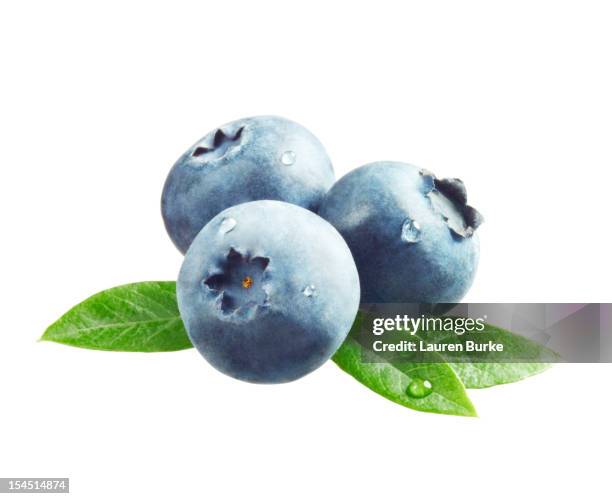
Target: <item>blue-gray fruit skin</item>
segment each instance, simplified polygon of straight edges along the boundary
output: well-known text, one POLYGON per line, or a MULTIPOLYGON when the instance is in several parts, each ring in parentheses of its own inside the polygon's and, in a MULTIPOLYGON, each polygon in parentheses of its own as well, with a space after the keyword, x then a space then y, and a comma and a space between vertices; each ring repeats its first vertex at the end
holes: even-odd
POLYGON ((168 233, 179 250, 184 253, 200 230, 217 214, 228 207, 245 202, 265 199, 286 201, 316 212, 324 195, 334 182, 334 174, 331 162, 324 148, 318 139, 304 127, 284 118, 272 116, 259 116, 242 119, 228 123, 212 131, 191 147, 179 158, 168 175, 162 194, 162 215, 168 233))
POLYGON ((355 169, 339 180, 328 193, 321 206, 319 214, 333 225, 344 237, 352 252, 359 272, 362 291, 361 303, 406 303, 439 304, 459 302, 472 285, 479 258, 479 241, 474 231, 482 221, 480 214, 467 204, 467 197, 464 185, 459 179, 438 179, 432 173, 409 164, 394 162, 376 162, 355 169))
POLYGON ((327 222, 315 214, 298 206, 278 201, 255 201, 228 208, 213 218, 196 237, 186 254, 177 282, 178 302, 181 316, 194 346, 218 370, 237 379, 257 383, 280 383, 295 380, 313 371, 330 358, 343 342, 353 323, 359 305, 360 289, 358 273, 350 251, 340 234, 327 222))

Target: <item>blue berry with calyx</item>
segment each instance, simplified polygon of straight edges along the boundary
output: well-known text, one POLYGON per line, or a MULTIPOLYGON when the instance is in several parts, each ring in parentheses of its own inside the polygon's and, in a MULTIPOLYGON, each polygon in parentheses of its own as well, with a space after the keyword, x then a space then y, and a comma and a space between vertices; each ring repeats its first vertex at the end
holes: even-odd
POLYGON ((459 302, 472 285, 479 259, 479 243, 476 230, 483 220, 479 212, 467 204, 467 193, 463 182, 456 178, 440 179, 430 172, 409 164, 385 161, 365 165, 350 172, 338 181, 327 194, 318 213, 333 225, 342 235, 353 253, 360 277, 363 303, 407 303, 438 304, 459 302))
POLYGON ((273 116, 259 116, 242 119, 228 123, 212 131, 187 150, 173 166, 166 180, 162 195, 162 214, 168 234, 179 250, 184 253, 200 230, 217 214, 228 207, 245 202, 265 199, 285 201, 313 211, 317 210, 324 195, 334 182, 334 174, 331 162, 321 142, 303 126, 284 118, 273 116))
POLYGON ((264 200, 246 203, 228 208, 213 218, 196 237, 186 254, 177 283, 178 302, 181 316, 191 340, 200 353, 221 372, 242 380, 259 383, 279 383, 295 380, 313 371, 330 358, 343 342, 354 321, 359 304, 360 291, 359 278, 350 250, 341 236, 330 224, 312 212, 288 203, 264 200))

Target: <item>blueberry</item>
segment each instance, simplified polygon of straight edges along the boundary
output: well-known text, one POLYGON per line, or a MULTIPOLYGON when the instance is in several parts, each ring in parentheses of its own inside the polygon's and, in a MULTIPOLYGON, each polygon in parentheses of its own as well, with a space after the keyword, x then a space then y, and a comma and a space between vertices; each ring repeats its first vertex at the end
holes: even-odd
POLYGON ((227 124, 209 133, 184 153, 173 166, 166 180, 162 196, 162 214, 167 231, 178 249, 184 254, 202 227, 221 211, 231 206, 249 201, 265 199, 285 201, 316 211, 324 195, 334 182, 333 168, 325 149, 316 137, 301 125, 283 118, 271 116, 261 116, 238 120, 227 124))
POLYGON ((177 289, 180 313, 193 344, 208 361, 221 372, 242 380, 260 383, 277 383, 295 380, 317 368, 330 358, 344 340, 354 320, 358 308, 360 291, 358 273, 349 249, 343 239, 331 225, 315 214, 298 206, 278 201, 254 201, 228 208, 213 218, 196 237, 186 255, 178 278, 177 289))
POLYGON ((465 185, 458 179, 439 179, 429 172, 411 165, 397 162, 378 162, 363 166, 350 172, 336 183, 323 201, 319 213, 343 235, 353 254, 360 276, 363 303, 418 303, 431 304, 459 302, 472 284, 479 258, 479 245, 475 230, 482 221, 480 214, 467 204, 465 185))

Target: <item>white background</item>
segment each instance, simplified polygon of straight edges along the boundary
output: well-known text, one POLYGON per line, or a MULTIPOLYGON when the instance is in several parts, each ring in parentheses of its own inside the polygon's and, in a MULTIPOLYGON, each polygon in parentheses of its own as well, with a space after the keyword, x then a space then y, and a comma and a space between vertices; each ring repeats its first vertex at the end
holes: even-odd
POLYGON ((412 497, 610 497, 609 464, 612 367, 608 365, 563 365, 520 383, 471 393, 480 415, 478 419, 419 414, 377 397, 330 363, 298 382, 280 386, 253 386, 219 375, 193 351, 167 354, 122 354, 80 350, 36 340, 51 322, 73 305, 96 291, 131 281, 175 278, 182 260, 165 234, 159 211, 160 188, 171 165, 186 148, 212 128, 238 117, 277 113, 304 124, 323 140, 339 176, 367 161, 390 159, 412 162, 444 176, 460 176, 468 186, 470 200, 487 218, 480 231, 482 255, 478 276, 466 301, 610 302, 610 189, 612 184, 611 13, 605 2, 345 2, 173 2, 162 8, 155 2, 2 2, 0 9, 0 209, 1 217, 0 476, 70 476, 73 497, 209 497, 213 498, 412 497))

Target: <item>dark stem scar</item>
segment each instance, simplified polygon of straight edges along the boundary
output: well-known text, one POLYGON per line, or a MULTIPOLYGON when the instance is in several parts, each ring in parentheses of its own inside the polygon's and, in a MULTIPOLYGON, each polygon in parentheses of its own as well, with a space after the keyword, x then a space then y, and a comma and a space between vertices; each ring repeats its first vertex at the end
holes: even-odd
POLYGON ((203 282, 206 288, 217 296, 217 303, 224 315, 247 312, 268 305, 269 297, 263 284, 270 259, 262 256, 251 256, 246 252, 241 253, 231 246, 228 252, 220 261, 220 270, 207 277, 203 282))
POLYGON ((227 150, 235 142, 239 142, 243 134, 244 126, 237 129, 233 135, 229 135, 220 128, 216 130, 213 136, 212 143, 206 146, 197 145, 190 155, 193 157, 198 157, 215 151, 223 147, 227 150))
POLYGON ((484 221, 484 217, 474 208, 467 204, 467 193, 464 182, 457 178, 438 179, 434 174, 426 170, 420 170, 420 174, 424 180, 424 193, 430 199, 433 209, 438 212, 453 234, 459 237, 468 238, 472 236, 476 230, 484 221), (445 201, 436 196, 441 196, 448 201, 445 201), (456 221, 459 214, 460 222, 456 221))

